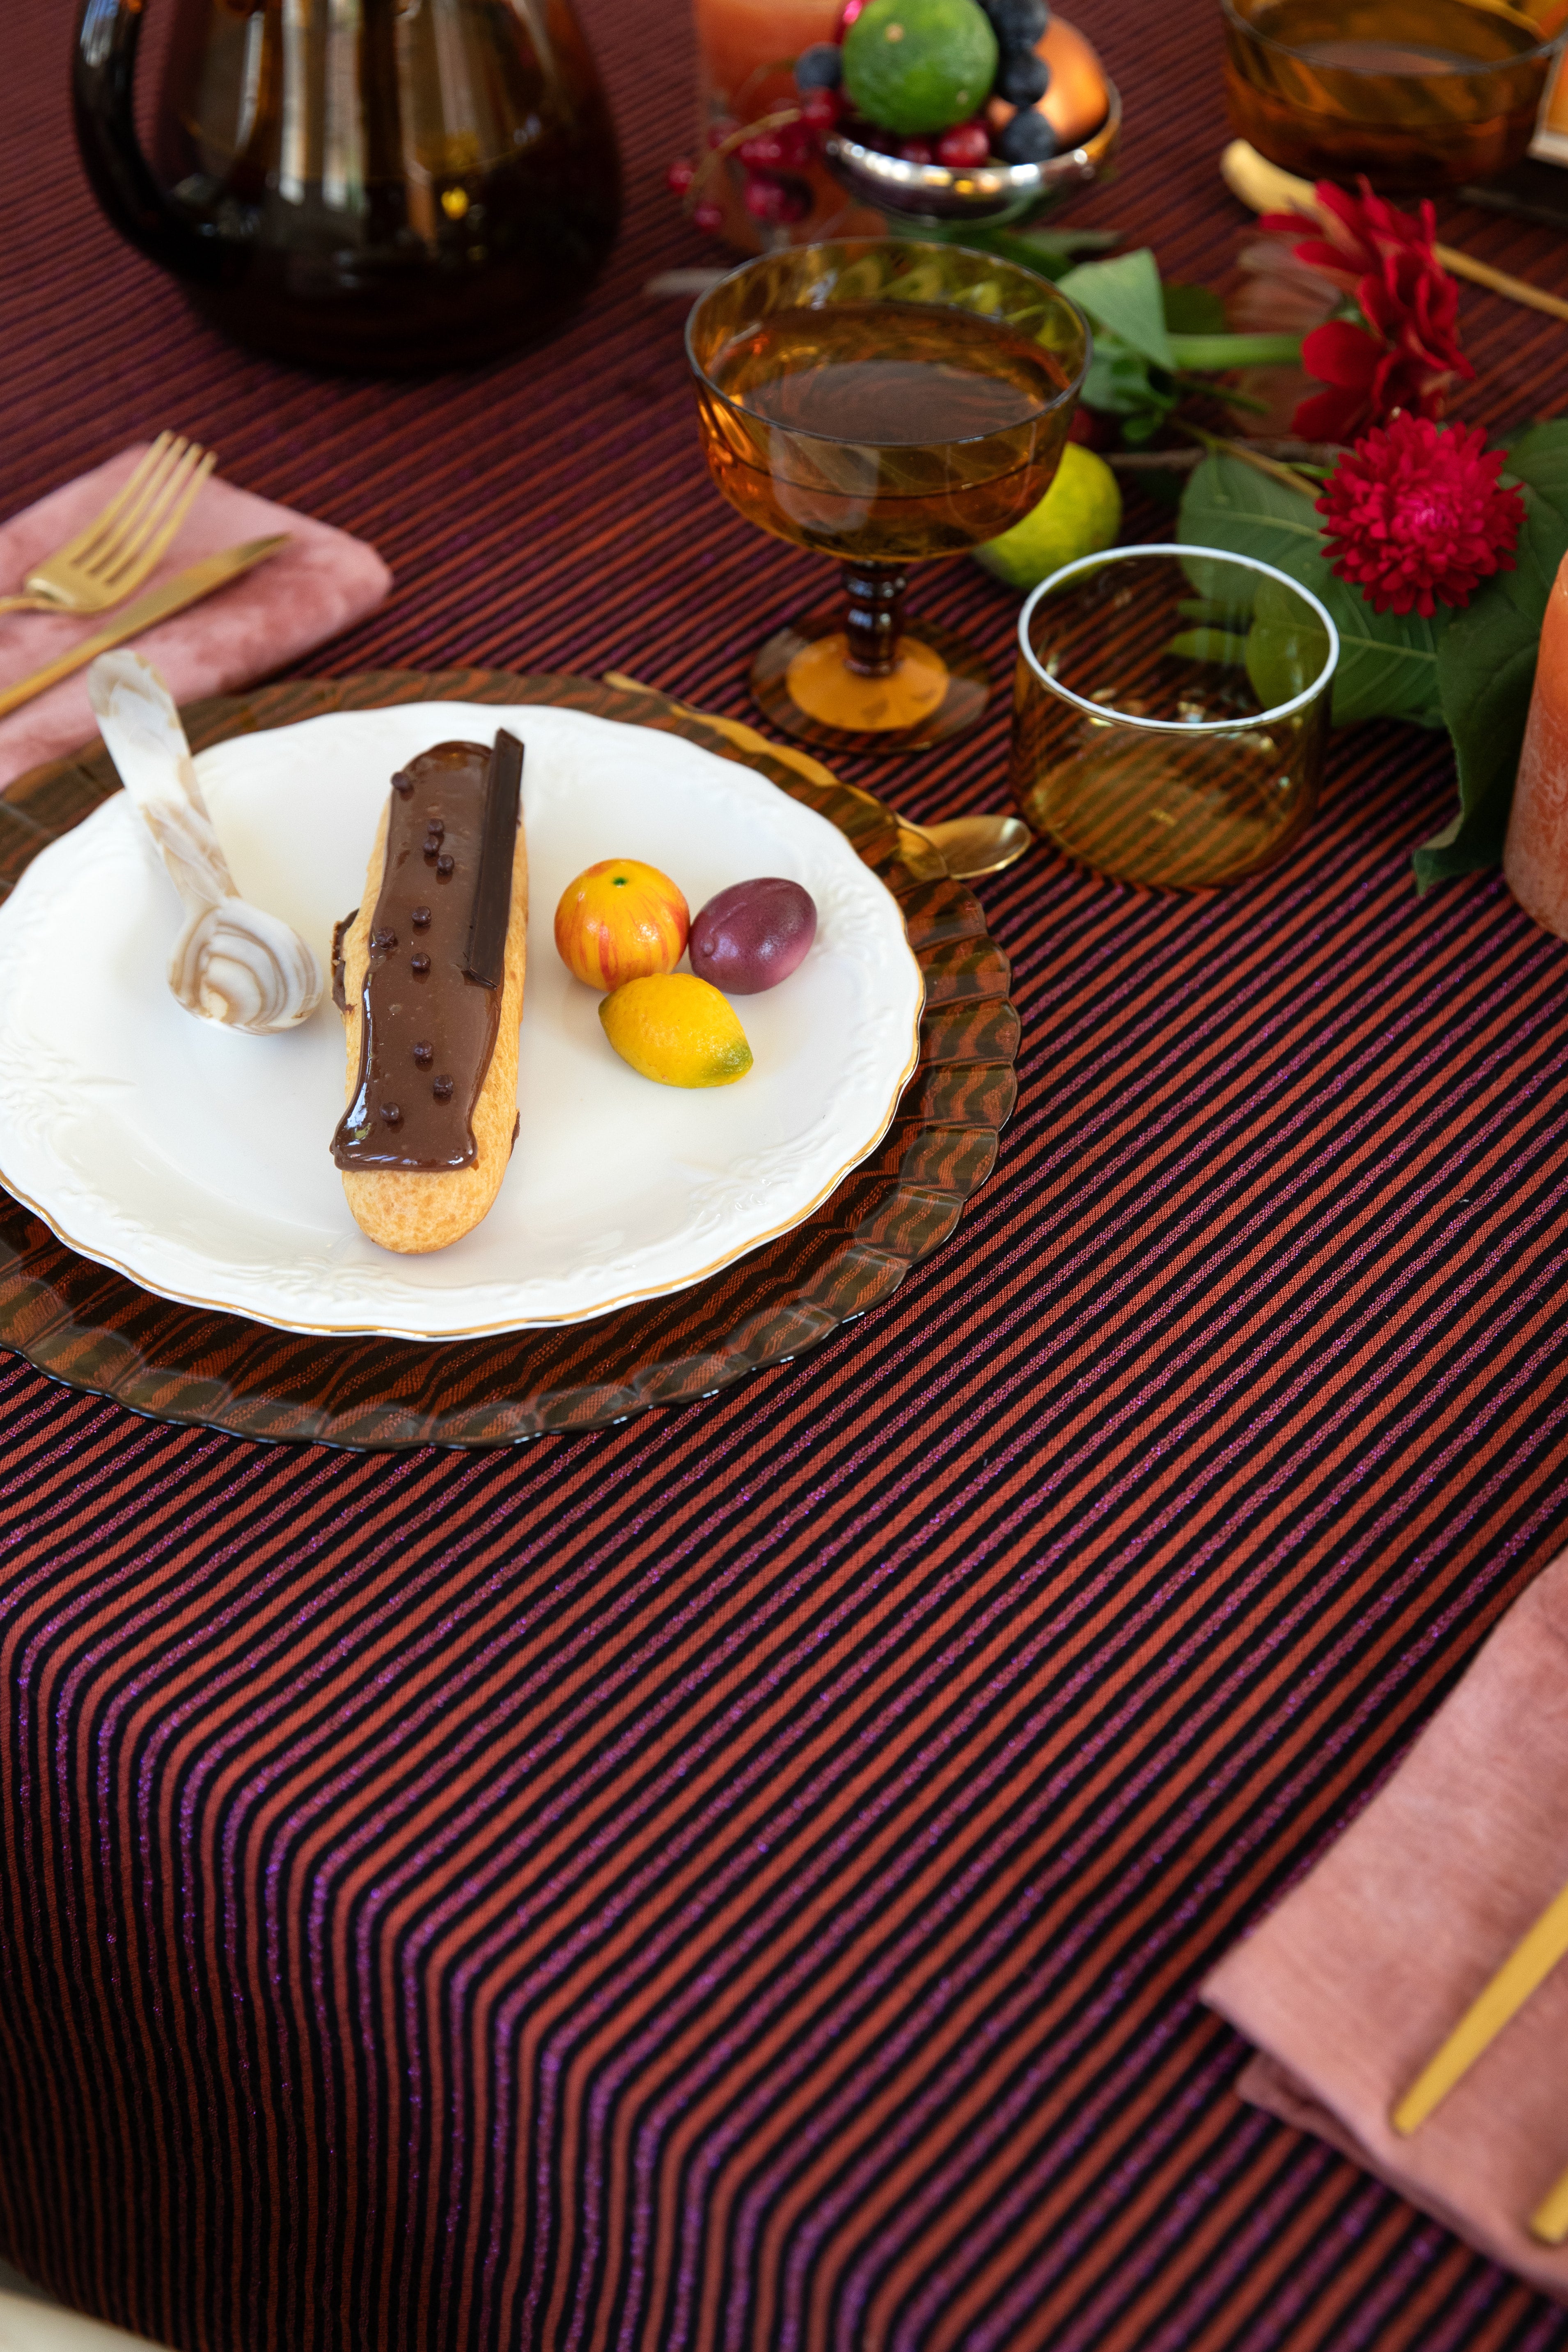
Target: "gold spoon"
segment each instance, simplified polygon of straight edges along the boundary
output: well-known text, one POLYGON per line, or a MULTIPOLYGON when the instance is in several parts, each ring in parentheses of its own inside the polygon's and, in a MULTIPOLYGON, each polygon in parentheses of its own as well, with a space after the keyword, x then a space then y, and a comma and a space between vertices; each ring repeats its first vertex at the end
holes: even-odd
POLYGON ((1027 824, 1018 817, 983 814, 940 822, 925 827, 900 814, 900 824, 921 837, 936 850, 953 879, 975 878, 1001 871, 1021 858, 1034 845, 1035 837, 1027 824))
MULTIPOLYGON (((1020 818, 985 814, 942 821, 926 827, 894 811, 901 828, 925 843, 936 855, 952 878, 968 880, 1000 871, 1020 859, 1035 843, 1030 828, 1020 818)), ((742 748, 763 751, 794 766, 817 782, 833 781, 828 772, 805 753, 770 740, 744 724, 677 702, 675 707, 724 733, 742 748)), ((607 685, 637 692, 658 691, 620 671, 604 673, 607 685)))

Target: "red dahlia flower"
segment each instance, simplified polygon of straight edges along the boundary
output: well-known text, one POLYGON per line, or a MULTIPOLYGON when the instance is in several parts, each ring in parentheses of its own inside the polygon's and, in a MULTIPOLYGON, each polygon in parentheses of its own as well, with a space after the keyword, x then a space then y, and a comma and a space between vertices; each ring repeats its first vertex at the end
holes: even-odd
POLYGON ((1373 430, 1339 461, 1317 501, 1333 571, 1361 590, 1378 613, 1434 614, 1436 602, 1462 608, 1481 581, 1501 569, 1511 569, 1524 508, 1519 490, 1498 485, 1507 452, 1485 453, 1483 432, 1458 425, 1444 430, 1428 420, 1398 413, 1383 427, 1373 430))
POLYGON ((1359 199, 1327 183, 1319 183, 1313 194, 1321 217, 1268 215, 1260 225, 1268 231, 1305 235, 1292 247, 1295 260, 1356 299, 1364 324, 1336 319, 1314 329, 1302 341, 1302 363, 1328 389, 1303 403, 1294 417, 1294 429, 1307 438, 1348 441, 1402 409, 1415 416, 1438 417, 1455 382, 1475 376, 1458 341, 1458 287, 1436 257, 1434 207, 1425 200, 1415 219, 1374 195, 1363 178, 1359 199))

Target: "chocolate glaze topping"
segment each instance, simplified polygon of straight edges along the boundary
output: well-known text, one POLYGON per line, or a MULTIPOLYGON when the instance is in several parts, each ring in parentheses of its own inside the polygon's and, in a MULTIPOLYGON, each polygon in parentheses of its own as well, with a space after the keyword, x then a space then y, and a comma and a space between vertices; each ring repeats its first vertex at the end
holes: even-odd
MULTIPOLYGON (((448 741, 426 751, 394 777, 384 867, 372 925, 369 961, 363 995, 361 1060, 355 1093, 333 1136, 332 1158, 343 1169, 397 1169, 433 1173, 470 1165, 478 1154, 470 1120, 495 1046, 501 991, 466 972, 475 909, 494 905, 497 884, 485 869, 505 855, 504 905, 509 906, 516 830, 515 796, 510 833, 502 845, 493 820, 486 836, 492 752, 479 744, 448 741), (438 847, 441 892, 431 906, 426 859, 438 847)), ((334 936, 334 1001, 343 1007, 342 945, 350 917, 334 936)))
POLYGON ((347 1007, 344 988, 344 941, 347 932, 356 919, 359 911, 357 908, 334 925, 331 942, 331 994, 334 1004, 341 1013, 346 1013, 347 1007))
POLYGON ((473 901, 465 969, 469 978, 493 989, 502 985, 510 897, 510 860, 517 827, 524 753, 522 744, 504 729, 498 731, 489 774, 479 877, 473 901))

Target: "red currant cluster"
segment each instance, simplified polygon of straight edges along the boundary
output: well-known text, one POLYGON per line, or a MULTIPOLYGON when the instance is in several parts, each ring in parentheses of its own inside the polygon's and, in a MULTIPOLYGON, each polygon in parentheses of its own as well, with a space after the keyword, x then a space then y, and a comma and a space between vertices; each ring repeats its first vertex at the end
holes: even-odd
POLYGON ((978 0, 996 36, 999 61, 987 110, 930 138, 901 136, 850 116, 840 88, 842 39, 868 0, 845 0, 836 41, 813 44, 795 62, 796 100, 748 125, 723 121, 710 127, 709 154, 700 165, 680 158, 668 169, 668 185, 688 202, 696 226, 711 233, 722 227, 722 210, 707 191, 712 171, 732 157, 743 174, 743 198, 748 213, 761 227, 786 227, 806 217, 812 208, 813 190, 801 174, 816 156, 820 136, 842 124, 857 141, 912 163, 973 170, 994 155, 1012 163, 1041 163, 1057 152, 1056 133, 1037 107, 1048 86, 1051 73, 1037 49, 1049 22, 1046 0, 978 0))
POLYGON ((709 166, 700 167, 682 158, 671 164, 666 177, 672 191, 685 198, 697 189, 691 215, 697 227, 714 233, 723 225, 721 206, 700 188, 712 166, 732 156, 743 174, 743 201, 752 218, 763 227, 788 226, 806 217, 814 200, 809 184, 799 175, 817 154, 817 131, 832 122, 812 118, 804 106, 784 109, 746 127, 723 120, 709 128, 709 166))

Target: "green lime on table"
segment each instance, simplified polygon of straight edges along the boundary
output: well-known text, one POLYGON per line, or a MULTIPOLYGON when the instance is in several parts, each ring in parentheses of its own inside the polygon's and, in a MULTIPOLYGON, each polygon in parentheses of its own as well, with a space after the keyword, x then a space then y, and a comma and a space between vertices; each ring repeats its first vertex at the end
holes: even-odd
POLYGON ((1058 473, 1043 499, 1025 520, 999 538, 973 549, 975 559, 994 574, 1016 589, 1029 590, 1067 563, 1110 546, 1117 536, 1122 515, 1121 493, 1114 472, 1098 455, 1076 442, 1066 444, 1058 473))
POLYGON ((870 0, 843 38, 841 87, 857 113, 881 128, 910 136, 944 131, 974 116, 990 94, 999 57, 996 36, 975 0, 870 0))

